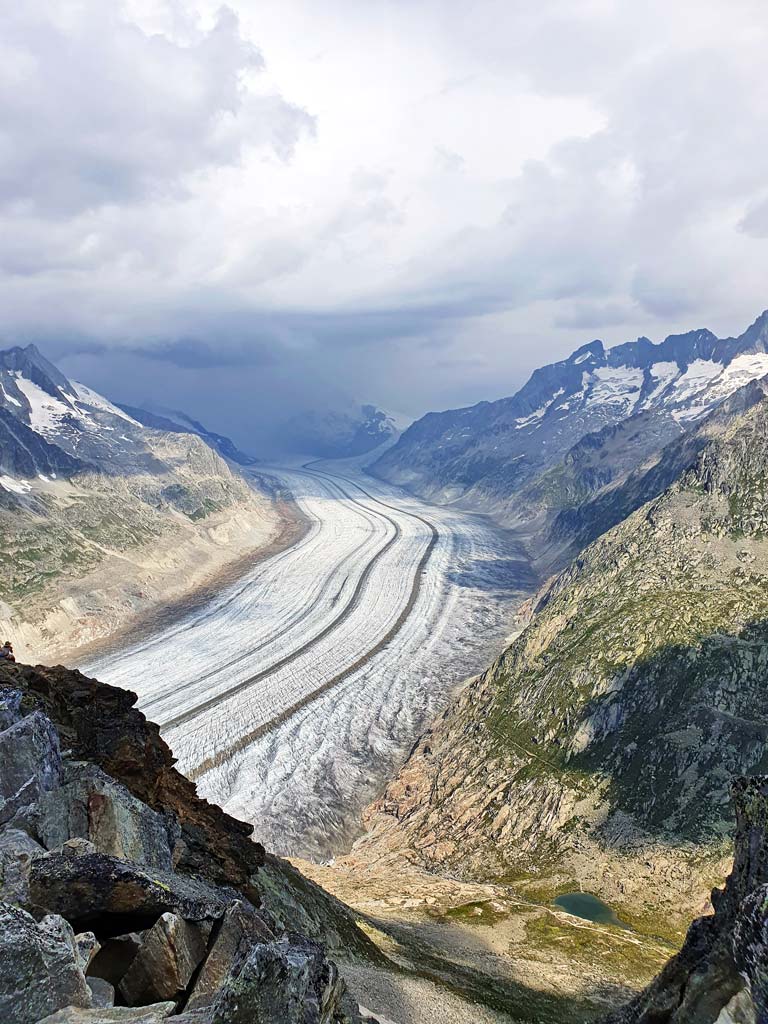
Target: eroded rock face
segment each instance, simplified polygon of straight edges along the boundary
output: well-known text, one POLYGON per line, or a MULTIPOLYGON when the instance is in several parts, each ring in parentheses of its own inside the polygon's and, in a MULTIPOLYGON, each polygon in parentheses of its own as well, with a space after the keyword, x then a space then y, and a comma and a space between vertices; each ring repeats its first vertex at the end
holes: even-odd
POLYGON ((253 827, 237 820, 198 796, 195 785, 173 768, 175 761, 158 728, 136 709, 137 694, 101 683, 61 666, 46 668, 11 664, 0 666, 0 687, 23 691, 25 708, 42 710, 56 726, 63 746, 72 750, 73 756, 94 763, 154 811, 173 815, 182 830, 176 865, 181 871, 197 875, 215 884, 238 886, 252 902, 258 902, 258 893, 250 881, 264 859, 264 848, 250 839, 253 827))
POLYGON ((89 1007, 91 998, 79 960, 73 929, 59 916, 46 916, 38 925, 31 914, 4 902, 0 907, 0 941, 3 945, 0 960, 0 1019, 5 1024, 33 1024, 57 1010, 66 1006, 89 1007))
POLYGON ((262 916, 245 903, 238 901, 227 907, 223 917, 215 927, 207 957, 186 1006, 189 1011, 210 1005, 214 1000, 220 988, 230 974, 241 966, 250 948, 256 943, 268 943, 277 938, 262 916))
POLYGON ((4 766, 0 778, 0 824, 6 823, 25 822, 42 794, 55 789, 61 784, 62 767, 58 736, 50 720, 43 714, 36 712, 26 716, 0 733, 0 763, 4 766))
POLYGON ((129 791, 96 766, 87 762, 71 762, 65 765, 61 789, 41 794, 41 822, 38 828, 39 837, 48 850, 54 849, 73 837, 82 837, 92 842, 99 851, 148 867, 168 870, 172 868, 174 846, 180 837, 180 829, 165 815, 159 814, 131 795, 129 791))

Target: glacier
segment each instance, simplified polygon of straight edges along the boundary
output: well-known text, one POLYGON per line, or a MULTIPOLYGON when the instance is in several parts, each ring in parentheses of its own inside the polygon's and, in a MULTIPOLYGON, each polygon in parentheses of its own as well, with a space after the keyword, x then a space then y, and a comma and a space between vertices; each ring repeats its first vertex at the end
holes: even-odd
POLYGON ((144 714, 158 723, 182 770, 197 780, 201 793, 256 828, 255 837, 280 854, 325 859, 344 851, 360 831, 360 810, 374 797, 430 719, 440 711, 464 679, 483 668, 507 641, 514 608, 536 585, 521 544, 485 517, 431 505, 365 474, 360 459, 289 466, 258 467, 291 492, 309 525, 302 538, 293 546, 260 563, 202 607, 193 608, 166 627, 123 648, 104 652, 83 668, 104 681, 136 691, 144 714))

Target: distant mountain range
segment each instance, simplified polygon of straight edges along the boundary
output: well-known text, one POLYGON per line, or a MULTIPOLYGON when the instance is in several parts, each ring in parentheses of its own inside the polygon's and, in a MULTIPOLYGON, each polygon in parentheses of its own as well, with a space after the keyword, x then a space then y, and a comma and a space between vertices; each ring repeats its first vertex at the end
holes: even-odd
POLYGON ((327 458, 343 458, 366 454, 399 436, 399 431, 393 417, 369 404, 352 406, 348 409, 305 412, 289 419, 283 427, 281 441, 287 450, 327 458))
MULTIPOLYGON (((557 516, 597 496, 655 457, 666 444, 690 430, 738 389, 768 373, 768 310, 739 337, 720 339, 706 329, 670 336, 658 345, 644 338, 606 350, 599 340, 578 348, 569 358, 536 370, 524 387, 512 397, 447 412, 427 414, 415 423, 370 467, 373 473, 439 503, 453 502, 492 513, 506 525, 524 527, 540 549, 555 542, 551 531, 557 516)), ((559 544, 566 543, 561 519, 559 544)))

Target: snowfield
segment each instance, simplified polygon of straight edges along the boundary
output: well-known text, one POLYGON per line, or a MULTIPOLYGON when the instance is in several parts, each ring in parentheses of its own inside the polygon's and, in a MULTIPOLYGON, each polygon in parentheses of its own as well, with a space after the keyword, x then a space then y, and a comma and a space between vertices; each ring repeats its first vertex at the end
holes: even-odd
POLYGON ((486 664, 501 649, 514 604, 533 589, 531 573, 513 538, 482 518, 429 505, 363 474, 351 460, 266 470, 292 492, 311 526, 296 545, 255 566, 244 578, 158 634, 88 665, 86 670, 104 681, 137 691, 144 714, 159 723, 183 770, 197 781, 202 794, 256 826, 256 837, 278 852, 321 858, 344 850, 359 830, 359 815, 427 722, 443 707, 457 683, 486 664))

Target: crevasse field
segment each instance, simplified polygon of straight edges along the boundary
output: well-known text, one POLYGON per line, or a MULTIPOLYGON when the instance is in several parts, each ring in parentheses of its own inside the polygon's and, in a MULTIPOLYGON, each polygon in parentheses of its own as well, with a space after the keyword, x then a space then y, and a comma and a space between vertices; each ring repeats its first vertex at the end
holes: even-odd
POLYGON ((457 683, 486 664, 505 639, 515 601, 531 587, 530 571, 514 540, 484 518, 427 504, 365 475, 354 461, 313 463, 301 468, 269 468, 265 470, 292 492, 311 526, 298 544, 262 562, 209 603, 131 647, 100 657, 85 669, 105 681, 138 691, 141 710, 160 725, 183 770, 197 780, 201 793, 256 826, 256 837, 280 854, 326 858, 347 848, 359 829, 359 814, 431 717, 441 709, 457 683))

